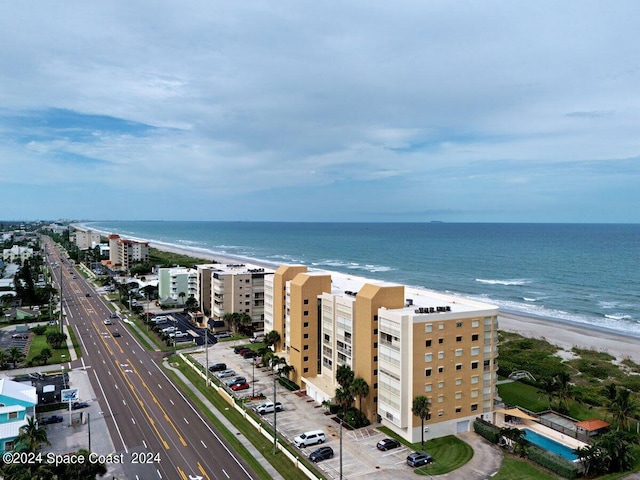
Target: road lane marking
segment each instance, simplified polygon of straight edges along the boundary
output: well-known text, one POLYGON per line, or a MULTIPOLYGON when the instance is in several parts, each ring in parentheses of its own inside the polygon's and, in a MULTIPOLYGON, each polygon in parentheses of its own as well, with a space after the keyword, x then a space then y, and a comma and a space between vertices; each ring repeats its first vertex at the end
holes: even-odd
MULTIPOLYGON (((210 478, 209 476, 204 469, 204 467, 199 463, 201 462, 197 462, 198 466, 199 469, 203 476, 210 480, 210 478)), ((228 474, 227 477, 228 478, 229 478, 228 474)), ((224 473, 224 468, 223 471, 224 473)), ((226 476, 226 471, 225 474, 226 476)))
POLYGON ((126 443, 125 443, 121 433, 117 422, 113 414, 110 403, 108 401, 101 383, 95 370, 93 370, 98 384, 102 393, 103 397, 115 426, 126 453, 128 454, 128 449, 126 443))
POLYGON ((204 441, 201 440, 202 445, 206 448, 208 448, 206 444, 205 445, 204 441))

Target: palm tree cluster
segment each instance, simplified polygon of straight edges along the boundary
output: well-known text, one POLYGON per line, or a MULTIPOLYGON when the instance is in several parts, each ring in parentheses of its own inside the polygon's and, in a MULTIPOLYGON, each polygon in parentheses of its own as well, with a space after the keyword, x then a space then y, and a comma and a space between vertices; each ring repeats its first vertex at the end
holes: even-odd
POLYGON ((343 418, 347 424, 356 423, 353 427, 361 426, 361 424, 369 424, 362 411, 362 398, 369 394, 369 386, 365 380, 360 377, 356 377, 352 369, 346 365, 340 365, 336 372, 336 380, 340 386, 335 391, 334 401, 341 407, 343 418), (358 398, 359 403, 358 410, 358 415, 352 414, 347 417, 347 413, 355 398, 358 398))
POLYGON ((596 476, 601 474, 619 472, 630 470, 633 466, 635 462, 635 458, 634 451, 638 442, 638 436, 631 432, 618 430, 612 430, 595 438, 591 445, 573 450, 582 464, 585 476, 596 476))
POLYGON ((245 313, 236 312, 232 313, 226 313, 223 317, 223 319, 227 324, 232 326, 234 330, 239 333, 243 333, 248 335, 252 333, 252 320, 250 316, 245 313))
POLYGON ((414 398, 412 404, 412 413, 421 419, 421 438, 422 448, 424 448, 424 424, 425 420, 429 420, 431 416, 430 411, 430 400, 426 397, 421 395, 414 398))
POLYGON ((558 402, 558 411, 565 414, 568 413, 569 400, 573 398, 573 386, 570 381, 571 380, 569 372, 562 371, 553 376, 544 377, 541 382, 542 392, 547 395, 549 408, 551 408, 553 400, 557 398, 558 402))
POLYGON ((8 363, 12 363, 12 368, 16 368, 17 364, 23 361, 25 357, 24 353, 17 347, 15 346, 5 350, 0 350, 0 369, 5 370, 7 367, 8 363))

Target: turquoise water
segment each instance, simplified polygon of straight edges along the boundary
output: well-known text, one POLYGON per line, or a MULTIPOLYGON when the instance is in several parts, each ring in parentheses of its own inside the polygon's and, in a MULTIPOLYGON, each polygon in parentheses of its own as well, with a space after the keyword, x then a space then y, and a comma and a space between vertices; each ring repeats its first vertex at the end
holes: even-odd
POLYGON ((526 432, 525 439, 530 442, 544 449, 561 456, 568 460, 572 461, 578 458, 573 452, 573 449, 552 439, 525 428, 524 431, 526 432))
POLYGON ((87 225, 100 230, 204 252, 246 259, 257 259, 275 266, 284 263, 301 263, 309 266, 474 298, 498 305, 504 310, 571 322, 640 337, 640 225, 564 224, 359 223, 215 222, 147 221, 99 221, 87 225))

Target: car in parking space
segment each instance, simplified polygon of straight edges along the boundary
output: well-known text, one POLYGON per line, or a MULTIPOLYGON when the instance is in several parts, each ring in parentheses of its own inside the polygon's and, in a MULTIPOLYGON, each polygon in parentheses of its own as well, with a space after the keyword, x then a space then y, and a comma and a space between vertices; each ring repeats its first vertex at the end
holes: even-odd
POLYGON ((248 347, 244 346, 245 345, 241 345, 239 346, 235 346, 233 350, 235 352, 233 353, 239 354, 244 350, 248 350, 248 347))
POLYGON ((189 335, 188 333, 181 331, 175 331, 171 333, 169 333, 169 337, 172 338, 181 338, 188 337, 189 335))
POLYGON ((89 407, 89 403, 85 402, 73 402, 71 405, 71 409, 74 410, 85 408, 89 407))
POLYGON ((243 358, 248 359, 254 358, 258 356, 258 355, 255 351, 251 350, 248 350, 242 354, 243 358))
POLYGON ((166 327, 160 330, 162 331, 160 332, 168 334, 173 332, 177 330, 177 328, 173 326, 168 326, 170 327, 166 327))
POLYGON ((309 456, 309 460, 316 463, 322 460, 333 458, 334 453, 332 448, 328 446, 323 446, 313 451, 309 456))
POLYGON ((423 452, 414 452, 407 456, 406 463, 411 467, 417 467, 429 464, 433 461, 432 457, 429 453, 423 452))
POLYGON ((220 332, 218 333, 214 333, 213 336, 214 338, 219 339, 228 338, 232 337, 232 334, 229 332, 220 332))
POLYGON ((121 333, 120 335, 119 330, 118 332, 117 330, 113 332, 112 335, 114 337, 121 337, 121 333))
POLYGON ((235 371, 231 369, 226 369, 228 370, 225 370, 218 372, 216 376, 221 379, 231 377, 236 375, 236 373, 235 371))
POLYGON ((216 363, 210 366, 209 367, 209 371, 212 372, 218 372, 223 371, 227 369, 227 367, 226 363, 216 363))
POLYGON ((394 439, 388 438, 387 438, 380 440, 376 445, 377 449, 382 451, 386 451, 392 449, 394 449, 400 447, 400 442, 394 439))
POLYGON ((236 383, 230 386, 233 391, 245 390, 250 388, 250 384, 245 381, 245 382, 240 383, 236 383))
POLYGON ((60 415, 52 415, 50 416, 44 417, 39 420, 40 425, 45 425, 57 423, 61 423, 63 421, 63 417, 60 415))
POLYGON ((300 448, 312 445, 324 443, 326 437, 325 433, 321 430, 314 430, 305 432, 295 437, 293 441, 296 446, 300 448))
POLYGON ((255 410, 258 414, 263 414, 272 413, 275 411, 281 412, 283 409, 281 402, 276 402, 275 405, 275 409, 274 407, 274 403, 272 402, 264 402, 256 407, 255 410))
POLYGON ((112 320, 108 318, 103 320, 104 325, 111 325, 114 323, 111 321, 112 320))
POLYGON ((246 378, 242 376, 236 376, 232 378, 231 378, 225 382, 226 385, 230 387, 231 386, 238 383, 242 383, 246 382, 246 378))

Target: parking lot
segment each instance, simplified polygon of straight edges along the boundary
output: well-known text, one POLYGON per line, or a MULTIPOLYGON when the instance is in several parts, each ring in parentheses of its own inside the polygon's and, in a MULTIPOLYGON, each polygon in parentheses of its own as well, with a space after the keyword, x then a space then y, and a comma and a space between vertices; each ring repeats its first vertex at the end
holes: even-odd
MULTIPOLYGON (((404 446, 384 452, 377 450, 376 443, 386 437, 373 426, 354 431, 342 428, 342 470, 344 479, 365 478, 374 475, 378 479, 416 478, 413 469, 406 465, 406 457, 412 451, 404 446)), ((283 411, 277 413, 277 431, 293 445, 293 438, 301 433, 311 430, 323 430, 326 435, 326 440, 321 446, 330 446, 334 452, 334 457, 317 463, 318 468, 328 477, 338 478, 340 470, 340 425, 334 419, 334 415, 326 415, 323 407, 302 393, 293 393, 277 384, 277 401, 282 403, 283 411)), ((266 399, 246 402, 247 407, 253 408, 266 401, 273 401, 274 378, 270 369, 252 365, 253 359, 245 359, 233 352, 233 347, 247 343, 246 341, 222 341, 209 349, 208 366, 221 362, 226 364, 228 369, 234 369, 237 375, 243 375, 251 385, 250 389, 234 393, 238 398, 251 397, 253 392, 265 394, 266 399)), ((307 457, 319 446, 309 446, 298 450, 301 457, 307 457)), ((194 353, 193 357, 204 366, 206 362, 204 352, 194 353)), ((273 424, 273 412, 262 416, 267 423, 273 424)))

